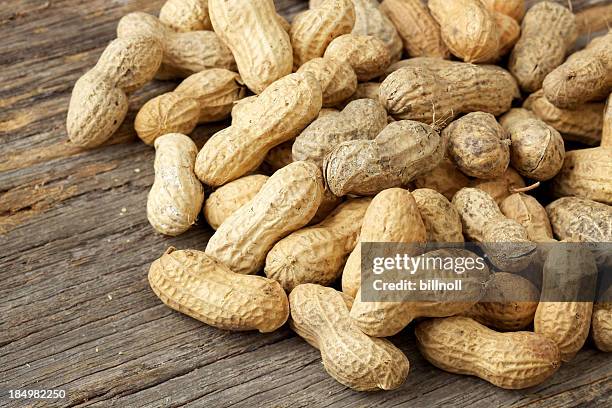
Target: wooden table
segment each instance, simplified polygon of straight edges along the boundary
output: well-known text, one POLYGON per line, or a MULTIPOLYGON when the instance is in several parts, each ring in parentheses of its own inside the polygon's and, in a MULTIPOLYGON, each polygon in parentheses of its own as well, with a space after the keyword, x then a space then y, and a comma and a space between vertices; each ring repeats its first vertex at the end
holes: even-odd
MULTIPOLYGON (((201 406, 301 406, 306 407, 343 406, 548 406, 553 407, 610 403, 612 358, 593 349, 590 344, 545 384, 525 391, 505 391, 476 378, 448 374, 431 366, 418 354, 411 328, 392 339, 409 357, 412 371, 405 385, 393 392, 357 393, 342 386, 324 372, 319 353, 285 327, 272 334, 234 333, 214 329, 169 309, 158 300, 147 285, 149 264, 169 247, 204 249, 211 232, 204 222, 177 238, 168 238, 154 233, 145 216, 146 195, 153 179, 154 150, 136 140, 132 127, 134 114, 145 101, 175 86, 169 82, 154 82, 132 96, 128 120, 106 146, 85 152, 66 143, 65 118, 71 90, 75 80, 94 64, 105 46, 114 36, 118 18, 131 11, 157 13, 162 1, 129 0, 53 1, 31 0, 5 0, 0 9, 0 382, 0 406, 201 406), (8 400, 7 389, 64 389, 68 397, 54 402, 8 400)), ((282 15, 290 16, 306 7, 305 2, 285 0, 276 2, 282 15)), ((195 138, 200 144, 223 124, 196 130, 195 138)), ((576 9, 594 0, 574 2, 576 9)))

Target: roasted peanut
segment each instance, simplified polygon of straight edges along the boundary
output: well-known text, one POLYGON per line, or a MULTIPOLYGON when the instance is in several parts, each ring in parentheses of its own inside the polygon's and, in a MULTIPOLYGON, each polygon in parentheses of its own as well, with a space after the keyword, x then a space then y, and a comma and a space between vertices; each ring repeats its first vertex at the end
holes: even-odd
POLYGON ((327 48, 324 54, 325 58, 333 58, 348 63, 353 69, 357 77, 360 82, 368 81, 383 74, 391 62, 389 53, 384 43, 376 37, 350 34, 345 34, 334 39, 327 48))
POLYGON ((543 181, 551 179, 561 170, 565 156, 565 149, 563 139, 558 131, 539 119, 529 111, 522 109, 512 109, 501 118, 499 122, 509 134, 511 142, 510 161, 513 167, 523 176, 536 180, 543 181))
POLYGON ((457 192, 453 198, 452 203, 457 209, 462 219, 463 233, 469 238, 475 241, 484 243, 484 248, 493 264, 500 269, 511 272, 520 271, 531 263, 536 253, 536 245, 529 241, 526 229, 518 222, 505 217, 492 197, 484 191, 474 188, 463 188, 457 192))
POLYGON ((341 292, 314 284, 304 284, 296 287, 289 296, 291 311, 290 326, 296 333, 314 347, 320 350, 324 368, 335 380, 357 391, 391 390, 402 385, 408 375, 409 363, 404 354, 390 342, 386 340, 369 337, 352 324, 349 316, 350 300, 341 292))
POLYGON ((148 276, 149 284, 157 296, 169 307, 212 326, 227 330, 258 330, 263 333, 271 332, 282 326, 289 317, 289 306, 286 294, 277 282, 260 276, 250 276, 234 273, 220 262, 202 252, 193 250, 176 250, 170 247, 164 255, 151 265, 148 276))
POLYGON ((560 108, 572 108, 587 102, 601 100, 607 97, 612 91, 612 30, 605 35, 593 39, 586 48, 571 55, 563 64, 547 75, 543 83, 543 90, 546 97, 551 103, 560 108))
POLYGON ((508 166, 510 158, 510 142, 508 134, 492 114, 481 112, 472 112, 453 122, 443 130, 442 137, 447 145, 447 154, 462 172, 470 176, 484 179, 488 179, 500 176, 504 173, 508 166))
POLYGON ((240 75, 250 90, 257 94, 262 93, 270 84, 292 72, 293 62, 293 52, 289 35, 281 23, 276 12, 273 0, 253 0, 246 2, 242 0, 209 0, 209 13, 214 30, 231 51, 236 61, 240 75))
POLYGON ((553 237, 552 228, 545 209, 534 197, 521 193, 514 193, 505 198, 500 205, 500 209, 505 216, 518 222, 526 229, 529 240, 536 242, 549 242, 554 241, 553 237))
POLYGON ((399 35, 402 40, 404 48, 409 56, 414 57, 435 57, 448 59, 450 55, 449 51, 441 36, 440 27, 430 13, 426 5, 421 0, 384 0, 380 7, 381 11, 391 20, 396 27, 399 35))
POLYGON ((376 101, 369 99, 361 99, 349 103, 343 111, 326 115, 317 119, 304 129, 294 142, 292 149, 294 160, 306 160, 311 161, 321 166, 326 155, 340 143, 355 140, 370 140, 375 138, 385 127, 387 123, 387 114, 383 107, 376 101))
POLYGON ((208 0, 166 0, 159 13, 159 20, 167 26, 178 32, 182 32, 206 30, 212 30, 212 25, 208 13, 208 0))
POLYGON ((480 0, 429 0, 428 5, 433 17, 440 25, 442 38, 452 53, 467 62, 484 62, 496 59, 499 53, 500 45, 500 33, 493 13, 488 10, 480 0))
POLYGON ((554 201, 545 208, 547 212, 555 235, 558 239, 582 242, 612 242, 612 206, 607 205, 590 200, 576 197, 565 197, 554 201))
POLYGON ((553 192, 557 197, 570 196, 576 196, 590 199, 612 205, 612 148, 599 147, 595 148, 574 150, 566 153, 565 161, 561 170, 553 180, 553 192))
POLYGON ((224 119, 229 116, 236 101, 243 98, 246 90, 238 74, 228 70, 219 68, 204 70, 188 77, 173 91, 156 97, 145 103, 136 116, 134 126, 139 137, 147 144, 152 144, 156 138, 164 134, 173 132, 187 134, 191 133, 197 124, 218 121, 224 119))
POLYGON ((471 182, 469 186, 480 189, 490 195, 498 205, 506 198, 517 190, 525 188, 525 183, 522 177, 512 167, 508 167, 502 176, 491 179, 476 179, 471 182))
POLYGON ((568 247, 564 245, 557 245, 549 250, 543 269, 543 278, 541 299, 538 305, 534 319, 534 331, 551 339, 557 344, 561 354, 561 360, 565 362, 570 361, 583 346, 589 333, 593 305, 593 301, 585 301, 573 297, 581 297, 586 295, 577 293, 591 289, 594 297, 597 278, 597 266, 594 259, 589 250, 575 245, 568 247), (551 302, 551 299, 559 298, 563 293, 568 297, 551 302))
POLYGON ((147 36, 157 40, 163 49, 162 67, 165 73, 164 78, 171 77, 185 77, 208 68, 223 68, 231 70, 235 69, 235 61, 229 49, 225 46, 214 32, 210 31, 175 32, 161 23, 157 18, 149 14, 141 12, 134 12, 126 15, 120 19, 117 28, 117 37, 122 38, 137 35, 147 36))
POLYGON ((417 204, 418 209, 427 231, 427 242, 463 242, 462 227, 461 218, 455 207, 450 203, 448 199, 441 194, 434 190, 426 188, 420 188, 411 192, 417 204))
POLYGON ((233 272, 248 274, 257 272, 263 267, 266 255, 275 243, 290 233, 306 225, 315 214, 323 198, 323 187, 320 169, 315 164, 308 162, 294 162, 276 172, 264 185, 251 201, 241 207, 222 223, 208 242, 205 253, 225 263, 233 272))
POLYGON ((508 72, 498 67, 477 65, 448 61, 432 58, 415 58, 406 61, 401 69, 393 72, 382 82, 379 93, 381 103, 395 119, 417 120, 443 128, 446 121, 451 121, 455 116, 465 113, 480 111, 500 115, 509 110, 514 98, 520 95, 515 81, 508 72))
POLYGON ((428 125, 413 121, 404 120, 388 124, 374 140, 362 140, 350 141, 341 143, 326 156, 323 167, 326 182, 331 191, 339 197, 348 194, 365 195, 373 195, 387 188, 403 186, 420 174, 429 171, 439 163, 443 156, 443 148, 440 136, 428 125))
POLYGON ((322 100, 321 89, 316 79, 311 74, 295 74, 286 76, 271 85, 255 99, 246 103, 240 110, 238 115, 234 107, 232 126, 222 130, 211 137, 198 154, 195 171, 199 179, 208 185, 219 186, 244 175, 258 167, 270 149, 297 136, 302 129, 315 118, 321 108, 322 100))
POLYGON ((333 107, 338 105, 354 94, 357 87, 357 78, 354 71, 348 63, 336 60, 332 58, 315 58, 303 64, 297 72, 300 73, 312 73, 320 83, 322 91, 323 103, 323 107, 333 107))
POLYGON ((573 45, 577 37, 577 29, 574 14, 565 7, 550 1, 544 1, 530 8, 522 22, 522 30, 520 38, 511 54, 509 65, 509 70, 516 78, 521 88, 528 92, 534 92, 541 88, 545 77, 562 63, 573 45))
POLYGON ((510 389, 521 389, 540 384, 555 373, 561 365, 559 350, 553 341, 539 334, 524 331, 520 332, 498 333, 467 317, 448 317, 428 320, 417 325, 415 332, 419 350, 428 361, 437 367, 453 373, 477 376, 499 387, 510 389))
POLYGON ((527 279, 515 274, 504 272, 498 272, 492 274, 486 285, 485 293, 479 302, 462 314, 475 320, 480 323, 492 328, 504 331, 514 331, 526 328, 533 322, 535 312, 538 306, 539 292, 538 288, 527 279))
POLYGON ((278 281, 288 293, 299 284, 312 283, 329 286, 340 276, 347 258, 356 245, 361 228, 361 222, 371 200, 366 198, 349 200, 337 207, 331 214, 318 224, 295 231, 275 244, 267 255, 264 271, 267 277, 278 281))
MULTIPOLYGON (((445 317, 459 314, 469 309, 478 302, 484 293, 484 285, 489 276, 489 270, 484 263, 482 269, 475 268, 464 272, 461 276, 462 287, 461 294, 451 290, 444 290, 428 291, 428 300, 421 300, 425 293, 421 292, 417 299, 410 299, 411 292, 406 294, 404 301, 391 301, 383 300, 375 302, 369 301, 361 301, 362 287, 358 291, 350 313, 353 323, 366 334, 377 337, 383 337, 395 335, 415 319, 419 317, 445 317)), ((464 249, 440 249, 428 252, 421 257, 426 265, 428 258, 449 259, 459 257, 463 259, 471 258, 476 262, 477 255, 464 249)), ((419 268, 415 273, 419 276, 434 280, 449 280, 457 278, 456 271, 436 267, 436 269, 419 268)))
POLYGON ((204 215, 209 225, 215 230, 230 216, 240 208, 251 201, 261 189, 270 177, 258 174, 245 176, 235 180, 219 188, 210 194, 204 205, 204 215))
POLYGON ((155 161, 155 181, 148 195, 147 206, 147 217, 154 229, 162 234, 175 236, 181 234, 194 224, 204 201, 204 193, 203 188, 193 171, 197 149, 195 143, 187 136, 177 133, 170 133, 158 138, 155 143, 156 154, 155 161))
POLYGON ((464 174, 459 171, 451 160, 445 157, 436 167, 431 170, 416 177, 413 184, 419 189, 428 188, 436 191, 445 196, 448 200, 452 200, 455 193, 463 187, 469 187, 470 181, 464 174))
POLYGON ((603 125, 603 119, 604 103, 589 103, 570 109, 562 109, 558 108, 548 101, 541 90, 527 97, 523 107, 532 111, 540 119, 561 133, 565 140, 575 141, 589 145, 597 145, 601 139, 601 133, 603 125))
POLYGON ((292 22, 290 31, 291 43, 293 47, 293 62, 294 70, 311 60, 317 58, 322 57, 326 49, 333 39, 340 36, 351 32, 355 23, 355 8, 351 0, 326 0, 316 7, 298 14, 292 22))
POLYGON ((141 36, 135 36, 127 38, 116 39, 109 44, 100 57, 94 68, 89 71, 77 80, 73 89, 68 110, 66 123, 68 136, 73 144, 82 147, 94 147, 101 144, 111 137, 124 120, 128 110, 128 99, 127 94, 136 90, 152 79, 161 64, 163 51, 161 46, 156 40, 141 36))
MULTIPOLYGON (((427 236, 427 231, 420 214, 414 197, 406 190, 398 188, 391 188, 378 193, 373 199, 364 216, 361 228, 359 242, 391 242, 420 244, 426 242, 427 236)), ((342 289, 344 293, 354 298, 361 285, 361 243, 357 244, 347 260, 342 275, 342 289)))

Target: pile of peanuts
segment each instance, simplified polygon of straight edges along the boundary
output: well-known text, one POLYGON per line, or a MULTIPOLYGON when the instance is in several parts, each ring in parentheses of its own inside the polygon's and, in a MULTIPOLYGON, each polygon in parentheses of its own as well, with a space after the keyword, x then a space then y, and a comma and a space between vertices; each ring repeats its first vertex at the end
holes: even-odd
MULTIPOLYGON (((273 331, 286 324, 320 352, 324 368, 339 383, 358 391, 398 389, 408 377, 409 363, 404 353, 384 337, 397 334, 413 322, 419 350, 430 363, 448 372, 476 376, 502 388, 520 389, 544 382, 581 349, 590 333, 598 349, 612 352, 612 303, 574 302, 538 302, 559 276, 579 269, 597 272, 597 265, 579 254, 550 251, 542 265, 542 288, 515 273, 525 267, 522 254, 491 253, 489 267, 478 276, 467 276, 471 302, 366 302, 361 300, 361 242, 419 243, 438 242, 520 243, 524 248, 543 242, 612 242, 612 32, 591 39, 586 48, 573 52, 581 25, 570 8, 544 0, 526 11, 523 0, 389 0, 310 0, 310 7, 289 22, 277 14, 273 0, 167 0, 157 17, 141 12, 129 13, 118 22, 117 38, 107 46, 96 65, 75 83, 67 117, 67 134, 74 145, 89 148, 103 144, 127 117, 128 95, 154 79, 183 79, 174 91, 157 96, 141 106, 133 126, 142 141, 155 147, 155 180, 147 199, 147 216, 155 231, 172 237, 183 233, 203 217, 215 231, 204 250, 170 248, 149 267, 151 289, 168 306, 219 329, 273 331), (231 118, 231 124, 212 136, 199 151, 189 135, 197 125, 231 118), (482 302, 490 291, 524 294, 525 302, 482 302), (545 189, 554 200, 544 207, 532 193, 545 189), (204 186, 214 189, 206 198, 204 186)), ((423 255, 475 256, 467 250, 438 250, 423 255)))

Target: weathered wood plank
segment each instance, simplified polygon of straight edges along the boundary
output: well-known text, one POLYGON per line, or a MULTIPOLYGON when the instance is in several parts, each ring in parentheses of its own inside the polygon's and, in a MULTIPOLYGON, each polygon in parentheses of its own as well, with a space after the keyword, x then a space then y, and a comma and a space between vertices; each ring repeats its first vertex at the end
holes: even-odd
MULTIPOLYGON (((503 391, 475 378, 456 376, 437 370, 420 357, 410 328, 392 340, 407 353, 412 365, 408 382, 399 390, 383 393, 355 393, 338 384, 323 371, 318 353, 286 328, 271 334, 231 333, 211 328, 164 307, 149 289, 146 277, 148 265, 170 245, 203 249, 212 231, 200 224, 178 238, 167 238, 153 232, 144 215, 146 196, 153 179, 153 150, 135 140, 132 124, 134 113, 148 98, 173 88, 174 83, 155 81, 131 97, 130 116, 108 145, 87 152, 68 145, 64 128, 66 109, 74 81, 95 63, 103 48, 115 35, 116 23, 123 14, 138 10, 156 13, 162 2, 138 0, 46 1, 8 1, 0 10, 0 138, 0 374, 0 388, 65 388, 69 397, 54 406, 228 406, 364 406, 368 405, 461 406, 572 406, 576 400, 588 405, 607 402, 612 392, 610 359, 589 346, 547 383, 526 391, 503 391)), ((281 14, 290 17, 307 6, 303 0, 276 1, 281 14)), ((198 128, 194 135, 199 145, 224 124, 198 128)), ((611 1, 584 0, 573 2, 576 10, 588 4, 607 4, 611 1)), ((0 406, 22 406, 1 396, 0 406)), ((50 404, 30 401, 30 406, 46 406, 50 404)))

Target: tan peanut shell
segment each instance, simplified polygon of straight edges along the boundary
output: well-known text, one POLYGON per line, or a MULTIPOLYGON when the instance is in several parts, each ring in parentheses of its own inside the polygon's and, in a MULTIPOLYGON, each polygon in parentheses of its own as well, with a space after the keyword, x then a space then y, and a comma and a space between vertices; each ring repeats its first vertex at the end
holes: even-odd
POLYGON ((322 91, 323 103, 323 107, 332 107, 336 106, 350 97, 355 93, 357 86, 357 78, 352 68, 348 63, 330 58, 314 58, 304 64, 298 69, 297 73, 312 73, 320 83, 322 91))
POLYGON ((289 35, 279 20, 273 0, 251 0, 247 2, 243 0, 209 0, 209 13, 214 30, 231 51, 236 61, 240 75, 250 90, 257 94, 262 93, 270 84, 292 72, 293 62, 293 52, 289 35))
POLYGON ((349 103, 341 112, 331 113, 317 119, 302 131, 293 144, 292 150, 294 160, 306 160, 311 161, 321 166, 326 155, 340 143, 355 140, 372 140, 387 126, 387 115, 385 109, 376 101, 369 99, 360 99, 349 103))
POLYGON ((349 254, 355 247, 361 228, 361 222, 371 200, 366 198, 347 201, 339 206, 326 218, 318 224, 295 231, 275 244, 267 255, 264 271, 267 277, 278 281, 285 290, 289 292, 299 285, 305 283, 314 283, 329 287, 341 274, 343 267, 349 254))
POLYGON ((446 197, 434 190, 426 188, 420 188, 411 192, 417 204, 418 209, 427 231, 427 242, 463 242, 461 217, 455 208, 446 197))
POLYGON ((463 187, 469 187, 470 181, 463 173, 459 171, 451 160, 444 157, 436 167, 429 171, 418 176, 414 180, 415 187, 419 189, 426 188, 434 190, 445 196, 448 200, 452 200, 455 193, 463 187))
POLYGON ((607 97, 612 91, 612 30, 603 36, 594 38, 585 49, 572 54, 563 64, 546 76, 543 85, 543 90, 546 97, 551 103, 560 108, 571 108, 587 102, 601 100, 607 97))
POLYGON ((509 61, 509 70, 516 78, 521 88, 528 92, 534 92, 541 88, 545 77, 557 67, 562 64, 575 41, 578 33, 574 15, 571 11, 562 5, 549 1, 544 1, 533 6, 526 14, 521 27, 522 32, 519 40, 514 48, 509 61))
POLYGON ((493 198, 487 193, 479 189, 473 188, 462 188, 453 196, 452 203, 458 211, 462 219, 463 229, 463 233, 468 239, 482 243, 484 239, 483 232, 487 224, 504 217, 493 198))
POLYGON ((426 5, 421 0, 384 0, 381 4, 380 9, 393 23, 396 26, 398 33, 402 40, 404 49, 410 57, 432 57, 449 59, 450 54, 448 48, 442 39, 440 27, 430 13, 426 5))
POLYGON ((600 142, 602 134, 604 103, 587 103, 571 109, 564 109, 558 108, 546 99, 546 98, 541 90, 527 97, 523 107, 531 110, 536 116, 555 129, 560 132, 565 140, 574 141, 589 145, 595 145, 600 142))
POLYGON ((389 123, 374 140, 362 140, 350 141, 341 143, 326 156, 323 167, 325 180, 331 191, 339 197, 348 194, 363 195, 373 195, 387 188, 403 186, 413 180, 416 176, 433 168, 439 163, 443 156, 443 148, 440 136, 428 125, 414 121, 403 121, 389 123))
POLYGON ((603 301, 594 303, 593 309, 591 327, 591 334, 595 344, 598 349, 605 352, 612 352, 612 302, 610 302, 612 291, 609 287, 603 295, 603 301))
POLYGON ((258 330, 263 333, 271 332, 282 326, 289 317, 289 306, 286 294, 277 282, 260 276, 250 276, 234 273, 220 262, 200 251, 192 250, 176 250, 170 247, 162 257, 153 262, 149 271, 148 278, 151 288, 162 301, 171 308, 217 328, 228 330, 258 330))
POLYGON ((511 142, 510 161, 513 167, 523 176, 536 180, 543 181, 548 180, 555 176, 560 170, 565 157, 565 149, 563 139, 559 132, 525 109, 515 108, 506 113, 499 121, 502 126, 509 134, 511 142))
POLYGON ((559 350, 553 341, 541 335, 527 331, 504 333, 496 332, 467 317, 448 317, 428 320, 417 325, 415 332, 420 352, 430 363, 443 370, 458 374, 474 375, 499 387, 509 389, 523 389, 542 383, 556 372, 561 364, 559 350))
POLYGON ((117 28, 117 37, 124 38, 136 35, 147 36, 157 40, 163 46, 163 54, 162 67, 165 67, 165 78, 172 77, 185 77, 208 68, 223 68, 235 71, 235 61, 229 49, 225 46, 214 32, 208 31, 175 32, 160 22, 155 16, 142 12, 134 12, 126 15, 120 19, 117 28))
POLYGON ((586 199, 575 197, 565 197, 554 201, 546 207, 547 212, 555 235, 558 239, 582 242, 612 242, 612 225, 610 221, 612 218, 612 206, 586 199))
POLYGON ((307 225, 312 225, 317 224, 321 222, 335 210, 343 201, 343 197, 338 197, 333 194, 328 188, 325 188, 323 194, 323 198, 318 208, 316 213, 307 225))
POLYGON ((612 148, 612 93, 608 98, 606 104, 604 112, 603 125, 601 143, 601 147, 612 148))
POLYGON ((584 301, 585 294, 579 295, 580 289, 587 290, 587 284, 592 289, 594 297, 598 271, 596 263, 589 249, 572 245, 571 247, 561 244, 550 249, 543 268, 542 295, 534 319, 534 331, 555 341, 560 351, 562 361, 566 362, 571 360, 582 347, 587 339, 591 323, 593 301, 584 301))
POLYGON ((312 75, 295 73, 287 76, 273 83, 253 101, 246 104, 236 115, 235 108, 232 125, 212 136, 197 155, 195 171, 200 180, 209 186, 220 186, 245 174, 259 166, 270 149, 297 136, 302 129, 315 118, 321 108, 322 101, 321 90, 317 80, 312 75))
POLYGON ((350 34, 345 34, 334 39, 327 48, 324 54, 324 58, 333 58, 348 63, 353 69, 357 77, 358 81, 363 82, 371 80, 383 74, 391 62, 389 53, 384 43, 376 37, 350 34))
POLYGON ((612 205, 612 148, 600 147, 595 148, 574 150, 566 153, 566 157, 561 170, 553 180, 553 192, 556 197, 570 196, 576 196, 590 199, 612 205))
POLYGON ((351 34, 359 35, 372 36, 377 38, 383 42, 386 46, 392 62, 401 59, 402 49, 402 41, 395 26, 379 7, 379 0, 351 0, 355 7, 356 20, 351 34))
POLYGON ((525 0, 481 0, 482 2, 489 10, 501 13, 511 17, 518 22, 522 20, 524 16, 526 11, 525 0))
POLYGON ((109 44, 100 57, 95 67, 78 79, 73 89, 68 109, 66 124, 68 136, 72 143, 81 147, 95 147, 109 139, 122 123, 128 111, 128 99, 127 94, 136 90, 152 79, 161 63, 163 53, 161 45, 155 39, 139 36, 114 40, 109 44))
MULTIPOLYGON (((373 199, 364 216, 361 228, 359 242, 388 242, 421 244, 427 241, 427 232, 426 227, 419 212, 417 204, 413 196, 407 190, 399 188, 391 188, 378 193, 373 199)), ((346 262, 342 276, 342 291, 354 299, 361 284, 361 244, 357 243, 346 262)))
POLYGON ((295 140, 289 140, 269 150, 264 159, 264 163, 262 165, 262 169, 263 167, 271 173, 273 173, 279 169, 286 166, 294 161, 292 155, 292 147, 295 140))
POLYGON ((208 13, 208 0, 166 0, 159 13, 159 20, 167 26, 178 32, 182 32, 206 30, 213 30, 208 13))
POLYGON ((230 216, 240 208, 251 201, 267 181, 270 177, 263 175, 255 174, 253 175, 245 176, 235 180, 219 188, 210 194, 204 205, 204 215, 209 225, 215 230, 230 216))
POLYGON ((147 216, 150 223, 157 232, 167 235, 175 236, 184 232, 194 224, 201 209, 204 198, 203 188, 193 171, 198 148, 188 136, 176 133, 171 133, 158 138, 155 143, 156 154, 155 161, 155 180, 148 195, 147 206, 147 216))
POLYGON ((221 68, 214 68, 201 71, 188 77, 173 91, 156 97, 145 103, 136 116, 134 126, 138 135, 145 143, 150 144, 158 137, 167 133, 191 133, 197 124, 218 121, 224 119, 230 115, 234 102, 244 97, 246 89, 237 73, 221 68))
POLYGON ((533 321, 539 298, 539 289, 527 279, 519 275, 505 272, 497 272, 492 274, 486 285, 485 293, 479 302, 461 315, 471 318, 484 325, 501 331, 515 331, 527 328, 533 321))
POLYGON ((510 144, 509 135, 496 120, 492 114, 481 112, 472 112, 453 122, 443 130, 442 137, 447 145, 447 154, 462 172, 469 176, 485 179, 501 176, 508 167, 510 158, 510 144))
MULTIPOLYGON (((366 334, 377 337, 385 337, 397 334, 416 318, 423 317, 445 317, 459 314, 467 310, 479 301, 484 293, 484 285, 489 276, 489 270, 484 263, 481 269, 475 268, 465 271, 461 276, 462 289, 460 294, 451 290, 441 290, 425 292, 429 295, 426 300, 422 300, 425 294, 422 290, 419 298, 410 298, 410 292, 405 294, 405 301, 386 301, 382 299, 376 302, 368 301, 361 301, 362 287, 358 291, 350 313, 353 323, 366 334)), ((464 249, 438 249, 424 254, 421 258, 425 263, 427 259, 450 259, 454 258, 473 259, 475 264, 477 255, 464 249)), ((429 268, 421 268, 415 272, 415 276, 440 281, 447 281, 457 279, 456 271, 436 267, 435 269, 429 268)))
POLYGON ((355 23, 355 8, 351 0, 325 0, 315 8, 312 8, 297 15, 292 22, 290 32, 291 42, 293 49, 293 63, 294 69, 298 68, 307 62, 313 59, 322 57, 326 49, 332 40, 340 36, 351 32, 355 23))
POLYGON ((500 38, 500 41, 497 54, 493 60, 494 61, 498 60, 510 52, 513 48, 519 39, 521 34, 521 28, 518 22, 513 18, 502 13, 494 12, 493 16, 496 23, 500 38))
POLYGON ((434 124, 436 128, 442 128, 455 117, 460 114, 478 111, 501 115, 510 109, 514 98, 520 95, 515 81, 507 71, 495 66, 478 65, 447 61, 434 58, 415 58, 402 62, 403 67, 393 72, 382 82, 379 93, 380 101, 390 114, 396 119, 418 120, 430 124, 434 124))
POLYGON ((470 63, 491 61, 497 57, 500 49, 500 35, 494 15, 478 0, 429 0, 428 5, 433 17, 440 25, 442 38, 452 53, 466 62, 470 63))
POLYGON ((548 242, 553 240, 552 228, 545 209, 534 197, 523 193, 514 193, 505 198, 500 205, 500 209, 505 216, 518 222, 526 229, 528 238, 534 242, 548 242))
POLYGON ((504 173, 499 177, 491 179, 476 179, 471 182, 469 186, 480 189, 490 195, 498 205, 507 197, 513 193, 516 189, 520 189, 526 187, 524 180, 512 167, 508 167, 504 173))
POLYGON ((409 369, 409 362, 405 355, 388 340, 372 338, 363 333, 351 323, 349 316, 350 299, 334 289, 312 284, 304 284, 296 287, 289 295, 291 311, 290 326, 296 333, 314 347, 320 350, 324 369, 336 380, 346 386, 358 391, 392 390, 400 387, 406 379, 409 369))
POLYGON ((290 233, 306 225, 315 214, 322 200, 323 194, 323 186, 320 170, 315 164, 307 162, 295 162, 275 172, 249 203, 241 207, 221 224, 206 246, 206 253, 222 262, 234 272, 246 274, 256 273, 263 267, 267 253, 275 243, 290 233))

